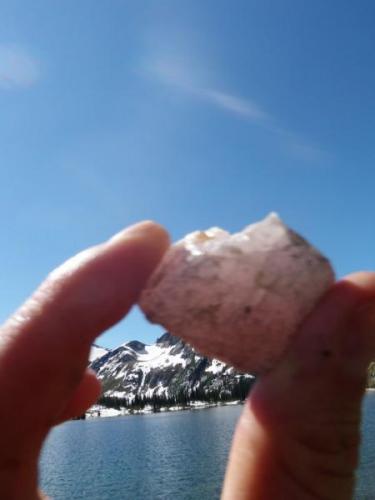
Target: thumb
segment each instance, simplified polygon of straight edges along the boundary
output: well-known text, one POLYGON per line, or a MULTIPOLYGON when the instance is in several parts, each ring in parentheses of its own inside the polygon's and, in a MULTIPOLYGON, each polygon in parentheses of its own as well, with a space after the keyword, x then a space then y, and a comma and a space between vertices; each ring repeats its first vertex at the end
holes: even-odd
POLYGON ((365 390, 367 365, 375 354, 375 273, 357 273, 334 285, 315 310, 305 321, 291 347, 275 369, 259 379, 251 394, 235 433, 223 491, 223 499, 277 500, 287 498, 291 500, 311 499, 343 500, 352 498, 354 486, 354 473, 357 465, 360 436, 361 403, 365 390))

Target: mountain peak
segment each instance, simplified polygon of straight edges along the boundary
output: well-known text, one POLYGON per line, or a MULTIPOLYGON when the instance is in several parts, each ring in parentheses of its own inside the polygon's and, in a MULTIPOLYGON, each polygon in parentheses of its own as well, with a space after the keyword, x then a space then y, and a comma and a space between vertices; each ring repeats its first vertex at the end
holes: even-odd
POLYGON ((91 368, 95 371, 102 384, 104 398, 114 398, 126 400, 127 404, 131 404, 156 398, 167 400, 171 403, 176 402, 178 398, 187 398, 199 400, 212 400, 243 399, 244 393, 252 382, 251 376, 238 373, 233 368, 218 360, 211 360, 202 356, 178 338, 166 332, 153 344, 148 345, 136 340, 130 341, 100 357, 91 364, 91 368))
POLYGON ((162 336, 157 339, 156 344, 161 346, 166 347, 172 346, 178 343, 180 340, 179 338, 175 337, 170 333, 169 332, 165 332, 162 336))
POLYGON ((135 351, 139 353, 144 353, 146 345, 142 342, 141 341, 133 340, 134 341, 130 341, 125 344, 126 347, 129 347, 135 351))

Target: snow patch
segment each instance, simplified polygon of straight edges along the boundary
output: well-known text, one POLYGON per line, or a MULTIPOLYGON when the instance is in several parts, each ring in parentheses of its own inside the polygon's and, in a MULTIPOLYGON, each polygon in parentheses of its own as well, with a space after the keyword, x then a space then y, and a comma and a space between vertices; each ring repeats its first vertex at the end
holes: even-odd
POLYGON ((219 360, 213 359, 210 367, 207 368, 206 371, 207 372, 215 374, 222 372, 225 368, 225 364, 219 360))
POLYGON ((89 357, 89 361, 90 363, 99 358, 103 356, 109 352, 107 349, 101 347, 94 344, 93 344, 90 351, 89 357))

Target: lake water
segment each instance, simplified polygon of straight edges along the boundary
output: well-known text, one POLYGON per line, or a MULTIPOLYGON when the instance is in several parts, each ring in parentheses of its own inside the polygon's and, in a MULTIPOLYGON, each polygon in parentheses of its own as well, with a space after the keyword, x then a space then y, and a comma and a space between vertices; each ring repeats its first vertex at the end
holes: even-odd
POLYGON ((228 406, 218 408, 190 411, 175 412, 69 422, 54 429, 45 448, 41 464, 41 477, 43 490, 55 499, 124 500, 150 499, 197 500, 214 499, 219 497, 226 459, 235 423, 241 411, 242 406, 228 406))
POLYGON ((363 407, 363 433, 361 454, 360 465, 357 476, 357 485, 356 500, 375 500, 375 391, 371 391, 366 396, 363 407))
MULTIPOLYGON (((229 447, 235 424, 242 409, 240 405, 201 410, 115 418, 68 422, 54 429, 45 447, 41 462, 41 479, 43 490, 56 500, 88 499, 93 500, 141 500, 145 499, 210 500, 219 498, 229 447)), ((364 441, 362 449, 356 500, 374 500, 375 493, 375 393, 368 393, 364 405, 364 441)))

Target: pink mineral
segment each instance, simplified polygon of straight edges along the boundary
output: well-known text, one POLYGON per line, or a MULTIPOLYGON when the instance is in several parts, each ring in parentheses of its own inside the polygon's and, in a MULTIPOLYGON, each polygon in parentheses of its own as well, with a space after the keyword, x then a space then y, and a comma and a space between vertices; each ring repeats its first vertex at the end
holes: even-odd
POLYGON ((189 343, 201 353, 224 361, 245 372, 261 373, 271 368, 284 352, 291 337, 303 320, 334 281, 334 273, 328 260, 306 241, 284 224, 276 214, 271 214, 262 221, 247 227, 241 232, 232 235, 218 228, 194 232, 172 246, 150 279, 140 298, 140 306, 149 320, 162 325, 172 333, 189 343))

